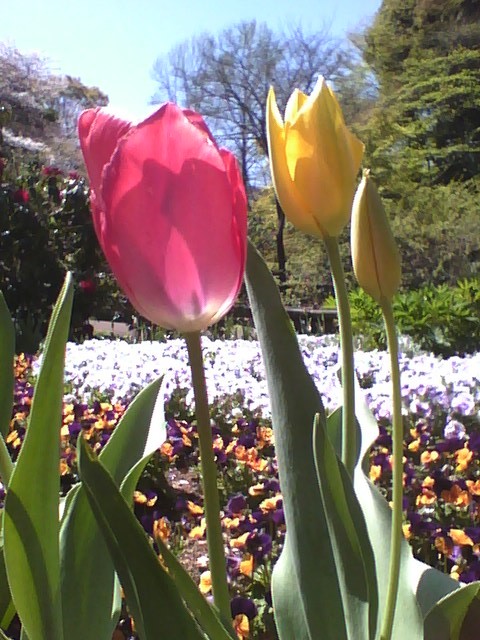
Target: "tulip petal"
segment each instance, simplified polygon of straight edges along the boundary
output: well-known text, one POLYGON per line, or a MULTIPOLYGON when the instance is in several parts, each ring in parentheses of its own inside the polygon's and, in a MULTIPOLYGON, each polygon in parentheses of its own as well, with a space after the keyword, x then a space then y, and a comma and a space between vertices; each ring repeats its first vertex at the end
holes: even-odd
POLYGON ((218 149, 206 133, 205 128, 194 122, 175 105, 166 104, 122 139, 104 172, 101 193, 105 204, 101 242, 116 276, 134 305, 149 319, 165 327, 185 331, 193 331, 205 328, 220 309, 230 307, 238 292, 239 274, 244 272, 245 250, 238 242, 239 229, 232 224, 233 206, 238 206, 238 216, 246 217, 246 209, 234 204, 228 170, 218 149))
MULTIPOLYGON (((247 209, 247 202, 241 174, 236 158, 226 149, 220 148, 219 152, 224 162, 233 195, 233 207, 232 232, 235 244, 234 251, 238 252, 241 263, 245 266, 246 261, 247 241, 247 217, 245 213, 247 209)), ((213 324, 219 320, 231 307, 239 292, 243 282, 244 268, 239 272, 237 281, 233 289, 233 295, 228 296, 224 304, 218 310, 212 318, 209 324, 213 324)))
POLYGON ((350 141, 347 137, 347 131, 339 105, 323 78, 320 78, 311 94, 304 103, 293 123, 286 125, 286 152, 290 171, 300 193, 304 194, 304 200, 309 203, 312 214, 320 217, 319 221, 330 235, 338 235, 349 219, 355 184, 355 179, 358 168, 354 169, 350 149, 350 141))
POLYGON ((269 155, 272 171, 272 176, 275 190, 281 206, 287 218, 298 228, 313 235, 323 235, 321 228, 314 218, 309 208, 302 199, 294 182, 288 168, 286 152, 285 129, 283 121, 277 105, 274 92, 271 87, 268 95, 267 102, 266 125, 269 155))
POLYGON ((189 109, 183 109, 183 113, 187 118, 191 124, 195 125, 199 130, 206 134, 209 139, 216 145, 216 142, 210 130, 201 115, 194 111, 189 109))
POLYGON ((92 189, 99 195, 102 174, 104 167, 108 164, 119 141, 132 127, 131 123, 118 118, 101 108, 85 110, 80 116, 78 122, 78 134, 92 189))
POLYGON ((350 151, 352 158, 352 169, 355 174, 359 171, 363 157, 364 153, 365 146, 354 134, 347 130, 347 139, 350 147, 350 151))
POLYGON ((302 107, 308 98, 308 96, 296 88, 291 95, 287 103, 285 111, 285 121, 290 123, 294 121, 302 107))
POLYGON ((352 207, 351 244, 352 254, 352 261, 356 278, 362 288, 378 302, 383 298, 391 300, 399 288, 401 281, 401 259, 381 198, 367 170, 357 190, 352 207))

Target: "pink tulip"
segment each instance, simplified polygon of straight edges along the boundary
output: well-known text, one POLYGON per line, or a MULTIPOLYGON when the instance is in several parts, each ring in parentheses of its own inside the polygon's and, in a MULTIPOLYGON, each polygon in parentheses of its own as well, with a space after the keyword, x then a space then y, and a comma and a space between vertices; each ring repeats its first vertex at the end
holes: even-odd
POLYGON ((91 185, 91 207, 95 229, 101 246, 120 285, 138 312, 155 324, 184 332, 200 331, 219 320, 232 306, 239 292, 245 267, 247 214, 245 191, 236 160, 231 153, 218 147, 200 115, 167 102, 145 121, 135 125, 117 118, 100 108, 83 112, 79 120, 79 137, 91 185))

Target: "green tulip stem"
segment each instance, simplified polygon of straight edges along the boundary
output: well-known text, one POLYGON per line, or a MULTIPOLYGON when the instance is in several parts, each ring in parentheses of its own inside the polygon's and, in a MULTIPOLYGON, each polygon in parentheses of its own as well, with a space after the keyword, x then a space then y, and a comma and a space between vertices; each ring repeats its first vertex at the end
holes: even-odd
POLYGON ((403 427, 401 407, 401 395, 400 374, 398 358, 398 342, 391 301, 382 296, 380 303, 383 313, 391 364, 392 396, 392 438, 393 442, 392 447, 393 460, 392 477, 392 496, 393 506, 391 540, 391 548, 389 568, 389 578, 386 603, 381 631, 381 640, 391 640, 398 591, 401 557, 403 506, 403 427))
POLYGON ((0 433, 0 476, 6 489, 9 484, 11 475, 13 471, 14 466, 9 453, 4 439, 0 433))
POLYGON ((353 340, 350 309, 343 268, 340 255, 337 237, 325 236, 324 241, 327 249, 335 292, 339 323, 342 364, 343 409, 342 414, 342 461, 352 478, 356 462, 357 440, 355 418, 355 383, 353 340))
POLYGON ((207 542, 214 603, 218 609, 225 625, 231 623, 230 599, 227 580, 227 569, 221 523, 219 496, 217 484, 217 470, 213 448, 213 442, 202 353, 200 332, 184 334, 189 356, 195 402, 195 409, 199 441, 200 459, 203 487, 207 542))

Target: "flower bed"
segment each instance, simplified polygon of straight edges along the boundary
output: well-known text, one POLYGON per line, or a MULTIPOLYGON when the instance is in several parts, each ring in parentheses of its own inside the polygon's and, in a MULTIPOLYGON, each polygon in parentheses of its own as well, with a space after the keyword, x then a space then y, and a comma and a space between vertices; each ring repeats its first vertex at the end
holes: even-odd
MULTIPOLYGON (((66 362, 66 390, 62 431, 63 441, 61 464, 62 487, 66 491, 76 479, 75 441, 81 431, 99 451, 131 400, 141 387, 165 372, 167 379, 164 389, 168 422, 168 439, 143 476, 135 496, 135 510, 147 532, 157 531, 182 558, 206 594, 210 593, 202 499, 198 475, 198 446, 194 415, 186 350, 180 340, 132 345, 125 342, 91 340, 80 345, 68 344, 66 362)), ((480 472, 477 453, 480 446, 478 406, 480 390, 480 354, 446 360, 405 351, 401 356, 405 433, 405 533, 418 557, 467 583, 480 577, 480 528, 479 524, 480 472)), ((221 487, 229 573, 238 634, 254 633, 253 637, 274 637, 269 586, 271 568, 283 542, 284 523, 266 384, 258 343, 251 341, 215 341, 202 339, 211 407, 216 459, 221 472, 221 487)), ((370 476, 390 499, 391 462, 389 365, 386 352, 356 352, 357 373, 369 404, 380 425, 381 434, 371 454, 370 476)), ((337 345, 334 337, 319 338, 300 336, 299 341, 307 366, 321 393, 328 411, 340 402, 340 386, 337 375, 337 345)), ((8 444, 14 454, 20 446, 33 389, 26 377, 29 362, 17 363, 16 405, 8 444)))

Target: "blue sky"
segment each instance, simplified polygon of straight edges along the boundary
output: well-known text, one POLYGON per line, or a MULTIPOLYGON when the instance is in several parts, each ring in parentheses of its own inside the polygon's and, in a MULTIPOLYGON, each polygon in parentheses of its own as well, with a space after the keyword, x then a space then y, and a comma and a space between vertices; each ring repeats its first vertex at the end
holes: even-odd
POLYGON ((22 52, 36 52, 49 58, 53 70, 80 78, 85 84, 97 86, 109 95, 111 108, 124 117, 138 120, 154 109, 148 103, 156 87, 150 73, 156 57, 168 52, 173 45, 206 31, 215 32, 240 20, 253 19, 267 22, 271 28, 275 28, 301 21, 303 25, 313 29, 329 25, 332 34, 340 36, 369 20, 379 8, 382 0, 338 0, 335 4, 321 0, 201 0, 114 0, 15 0, 7 0, 8 8, 2 7, 0 22, 0 41, 16 46, 22 52))

